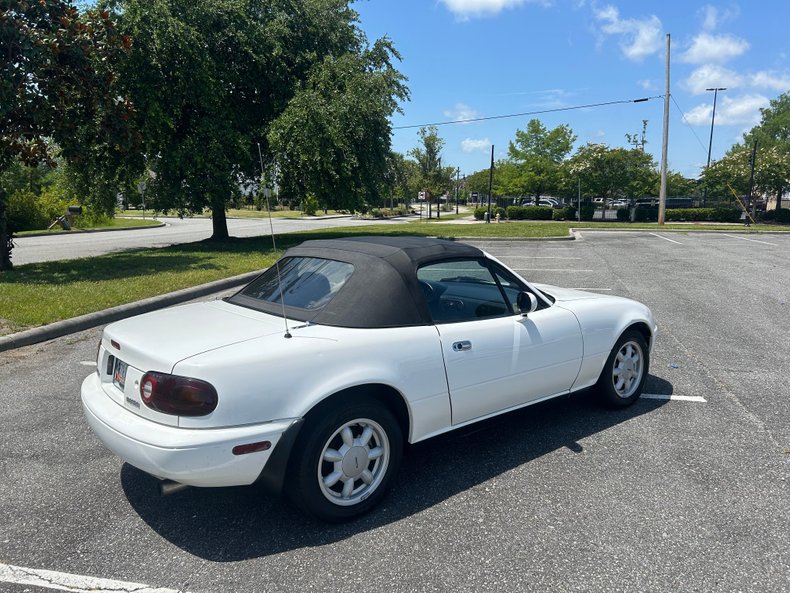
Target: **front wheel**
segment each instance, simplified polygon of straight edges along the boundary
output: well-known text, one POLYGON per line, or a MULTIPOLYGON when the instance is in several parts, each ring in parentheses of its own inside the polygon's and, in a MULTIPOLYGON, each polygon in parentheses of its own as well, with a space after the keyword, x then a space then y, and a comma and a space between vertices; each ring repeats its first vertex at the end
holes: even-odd
POLYGON ((611 407, 625 407, 633 403, 640 397, 649 370, 649 353, 645 339, 641 333, 633 330, 628 330, 618 339, 607 360, 598 382, 598 390, 604 402, 611 407))
POLYGON ((400 464, 402 453, 402 434, 397 421, 387 408, 372 402, 364 404, 341 404, 308 418, 301 432, 304 436, 296 450, 289 492, 293 501, 305 511, 325 521, 338 522, 353 518, 367 511, 377 504, 386 493, 400 464))

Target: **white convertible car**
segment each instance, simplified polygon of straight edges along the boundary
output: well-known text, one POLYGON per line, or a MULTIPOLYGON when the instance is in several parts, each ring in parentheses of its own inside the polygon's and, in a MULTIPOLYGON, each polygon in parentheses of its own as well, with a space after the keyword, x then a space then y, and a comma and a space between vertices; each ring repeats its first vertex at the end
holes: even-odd
POLYGON ((609 406, 628 406, 639 397, 646 377, 657 325, 648 307, 628 299, 531 284, 481 250, 461 243, 415 237, 359 237, 310 241, 287 251, 283 258, 231 298, 166 309, 111 324, 103 331, 96 369, 82 384, 81 395, 87 421, 103 443, 127 463, 163 480, 163 491, 178 489, 183 485, 214 487, 262 483, 289 496, 302 509, 327 521, 342 521, 371 509, 385 494, 397 472, 405 442, 414 443, 488 417, 594 386, 609 406))

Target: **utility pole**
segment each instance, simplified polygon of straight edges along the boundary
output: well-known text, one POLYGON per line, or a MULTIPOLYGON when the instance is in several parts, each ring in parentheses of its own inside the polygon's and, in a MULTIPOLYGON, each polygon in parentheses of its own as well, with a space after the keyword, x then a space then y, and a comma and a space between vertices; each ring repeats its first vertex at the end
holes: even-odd
POLYGON ((661 162, 658 224, 663 226, 665 219, 667 180, 667 163, 668 141, 669 119, 670 83, 670 34, 666 34, 666 55, 665 78, 664 112, 663 129, 662 154, 661 162))
MULTIPOLYGON (((725 87, 718 87, 714 88, 707 88, 706 91, 714 91, 714 97, 711 124, 708 153, 707 157, 706 172, 710 165, 714 125, 718 91, 723 91, 728 89, 725 87)), ((704 188, 703 199, 703 207, 706 206, 708 188, 706 183, 704 188)))

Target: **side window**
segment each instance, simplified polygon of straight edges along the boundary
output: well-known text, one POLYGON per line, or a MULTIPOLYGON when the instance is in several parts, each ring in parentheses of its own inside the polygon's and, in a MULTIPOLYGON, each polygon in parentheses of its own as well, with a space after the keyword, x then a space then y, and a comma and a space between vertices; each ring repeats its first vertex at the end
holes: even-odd
POLYGON ((512 314, 510 305, 506 300, 496 280, 488 268, 480 260, 452 260, 423 266, 417 271, 417 276, 427 301, 434 323, 441 323, 467 321, 504 316, 512 314))

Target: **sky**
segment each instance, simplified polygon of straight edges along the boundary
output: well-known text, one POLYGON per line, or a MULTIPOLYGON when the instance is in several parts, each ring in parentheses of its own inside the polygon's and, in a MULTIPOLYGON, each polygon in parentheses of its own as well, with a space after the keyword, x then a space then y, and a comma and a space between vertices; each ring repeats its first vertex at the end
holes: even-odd
MULTIPOLYGON (((696 179, 707 160, 714 94, 705 88, 726 87, 717 97, 711 159, 715 161, 760 120, 760 109, 790 88, 790 0, 752 0, 748 3, 715 3, 678 0, 614 2, 587 0, 360 0, 352 5, 360 15, 360 25, 370 41, 387 35, 403 58, 396 66, 408 79, 410 99, 393 118, 393 149, 404 154, 419 144, 417 125, 507 115, 662 96, 665 88, 666 34, 671 36, 668 168, 696 179)), ((640 135, 643 120, 647 120, 646 149, 660 163, 664 103, 663 98, 477 122, 438 126, 444 142, 443 164, 458 167, 462 176, 488 167, 493 144, 496 159, 507 158, 508 145, 531 118, 539 118, 549 129, 566 123, 577 136, 575 148, 588 142, 629 147, 625 134, 640 135)))

